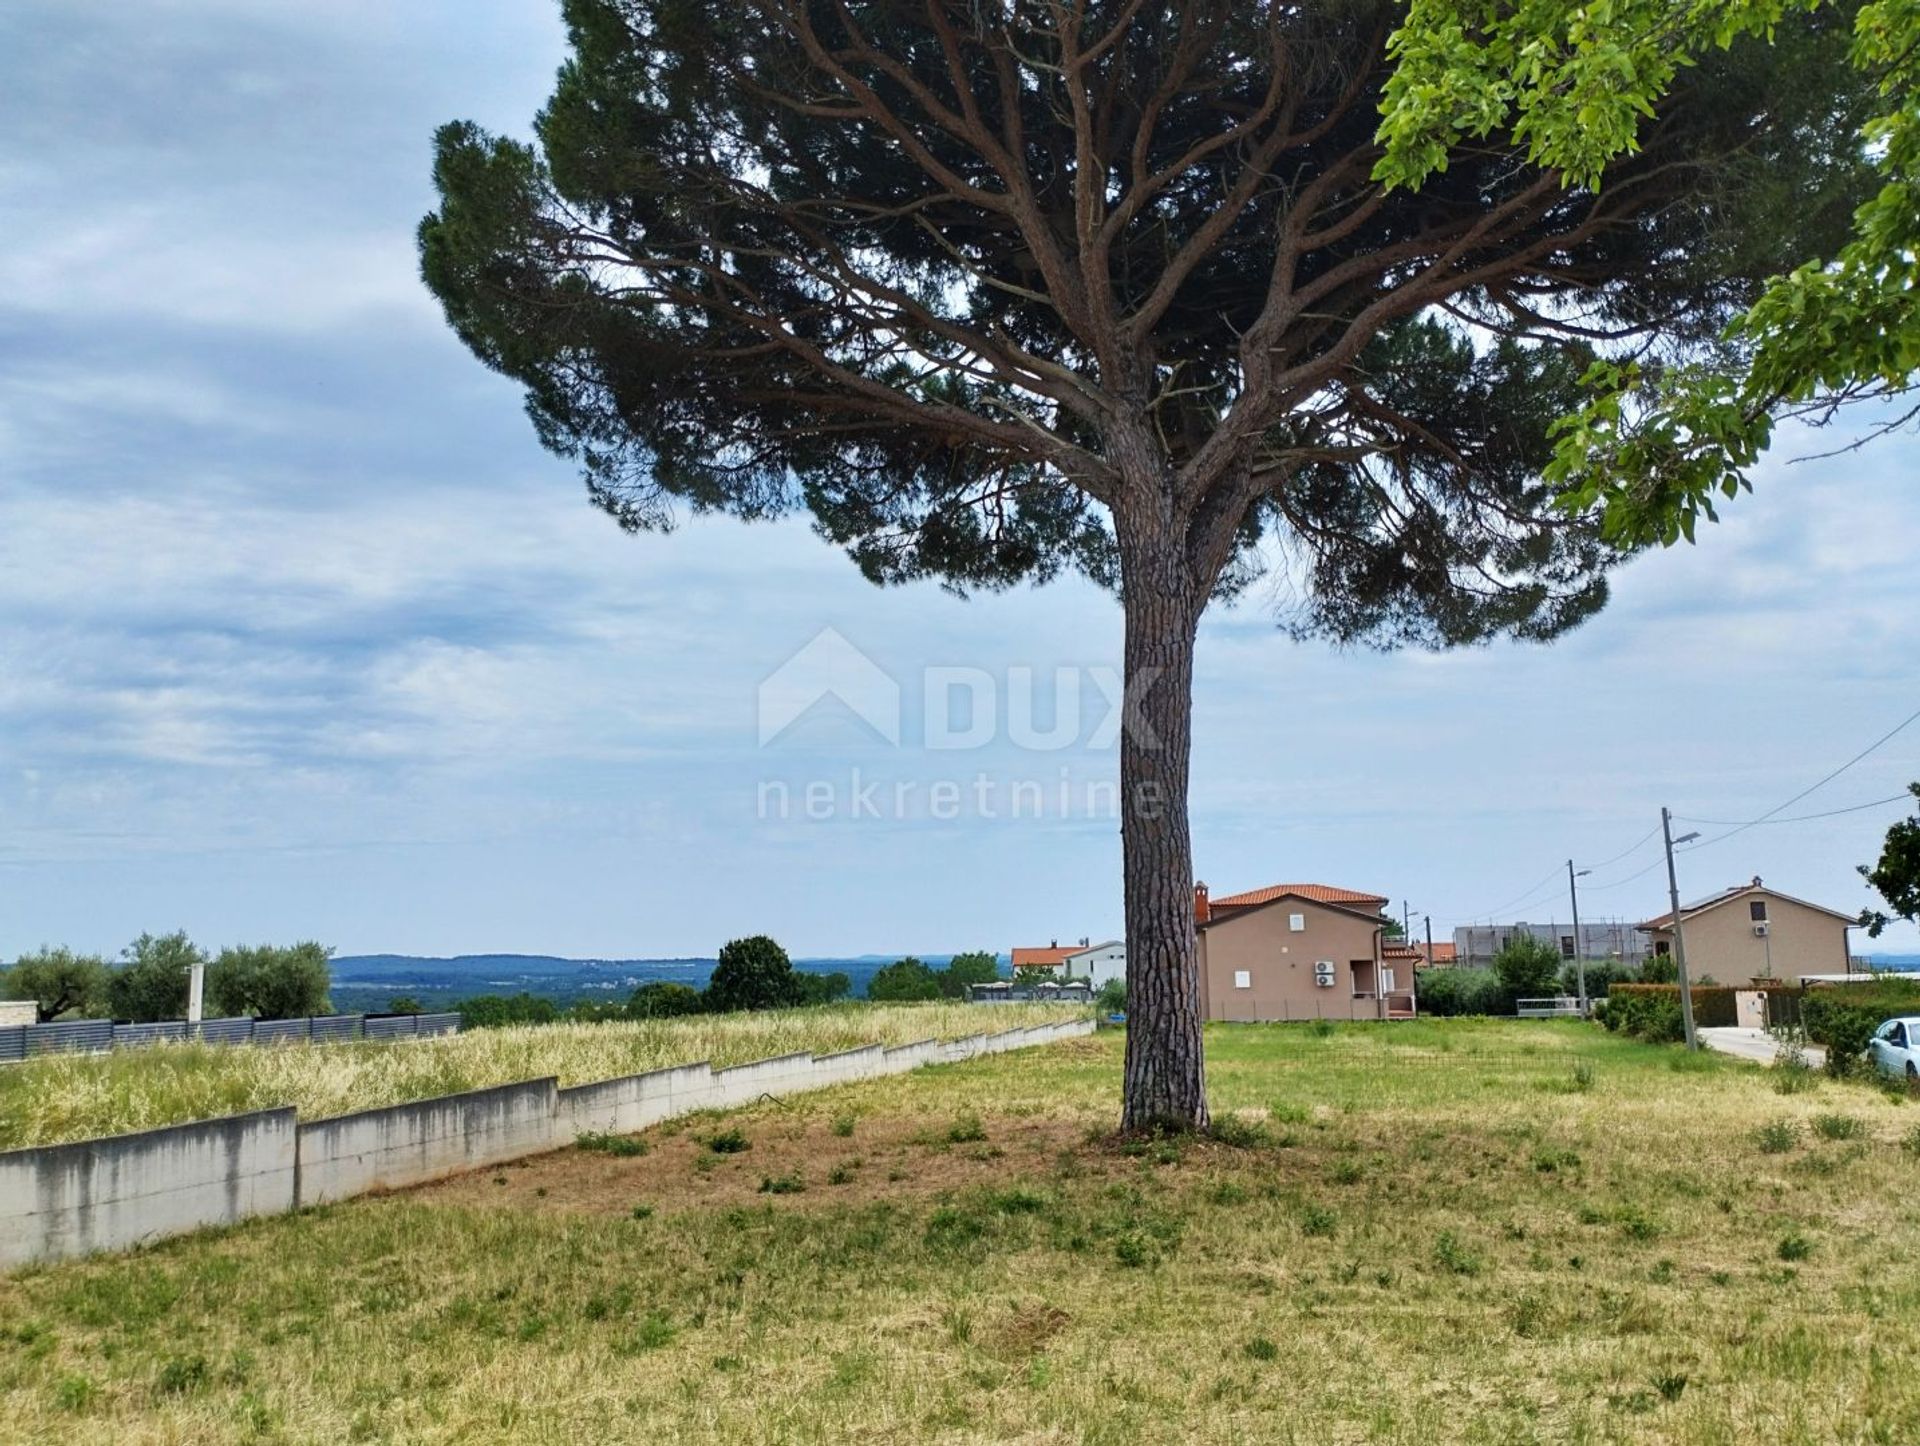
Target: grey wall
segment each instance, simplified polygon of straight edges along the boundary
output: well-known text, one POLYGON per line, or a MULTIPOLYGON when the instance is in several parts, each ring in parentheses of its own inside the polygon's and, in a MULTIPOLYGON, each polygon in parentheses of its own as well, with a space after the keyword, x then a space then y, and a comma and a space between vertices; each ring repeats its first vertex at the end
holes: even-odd
POLYGON ((285 1108, 70 1144, 0 1153, 0 1268, 127 1246, 200 1228, 290 1210, 295 1205, 296 1112, 285 1108))
POLYGON ((1060 1040, 1093 1032, 1093 1020, 1077 1020, 949 1041, 928 1040, 893 1048, 871 1046, 826 1056, 788 1055, 715 1071, 703 1062, 568 1088, 549 1077, 299 1124, 290 1108, 89 1141, 0 1153, 0 1269, 81 1255, 383 1190, 402 1188, 570 1145, 583 1132, 633 1133, 667 1118, 1060 1040))

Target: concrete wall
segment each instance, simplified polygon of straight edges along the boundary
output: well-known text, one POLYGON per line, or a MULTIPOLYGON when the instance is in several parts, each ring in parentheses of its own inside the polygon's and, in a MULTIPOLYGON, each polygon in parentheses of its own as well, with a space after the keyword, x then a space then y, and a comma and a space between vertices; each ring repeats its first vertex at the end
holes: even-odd
POLYGON ((38 1021, 37 1003, 32 1000, 0 1000, 0 1027, 11 1027, 35 1025, 38 1021))
POLYGON ((349 1198, 372 1191, 413 1185, 553 1149, 572 1140, 556 1133, 558 1080, 551 1077, 362 1112, 299 1126, 299 1166, 296 1205, 305 1206, 349 1198))
POLYGON ((291 1209, 295 1205, 296 1112, 285 1108, 82 1142, 0 1153, 0 1269, 112 1249, 291 1209))
POLYGON ((299 1124, 290 1108, 85 1142, 0 1153, 0 1269, 107 1249, 373 1192, 410 1186, 568 1146, 583 1132, 631 1134, 668 1118, 1055 1041, 1093 1033, 1093 1020, 1076 1020, 948 1041, 926 1040, 891 1048, 869 1046, 828 1056, 788 1055, 715 1071, 705 1061, 560 1090, 551 1077, 299 1124))

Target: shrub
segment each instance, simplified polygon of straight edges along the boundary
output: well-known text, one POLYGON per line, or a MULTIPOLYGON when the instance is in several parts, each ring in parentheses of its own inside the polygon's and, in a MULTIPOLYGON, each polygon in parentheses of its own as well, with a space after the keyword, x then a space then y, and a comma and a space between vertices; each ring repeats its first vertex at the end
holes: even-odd
POLYGON ((523 991, 513 996, 483 995, 460 1001, 454 1007, 461 1016, 462 1028, 467 1030, 531 1024, 550 1024, 559 1021, 559 1011, 553 1001, 523 991))
POLYGON ((1777 1247, 1777 1255, 1781 1260, 1790 1262, 1805 1260, 1812 1254, 1813 1244, 1808 1238, 1797 1231, 1791 1231, 1782 1238, 1777 1247))
POLYGON ((1336 1233, 1337 1221, 1335 1214, 1330 1208, 1310 1203, 1302 1212, 1301 1223, 1302 1233, 1309 1237, 1331 1237, 1336 1233))
POLYGON ((1124 1013, 1127 1005, 1127 994, 1124 980, 1112 979, 1103 984, 1095 997, 1095 1003, 1100 1012, 1107 1015, 1124 1013))
POLYGON ((709 1006, 716 1011, 763 1010, 797 1004, 800 992, 787 952, 771 938, 761 935, 732 940, 722 946, 706 992, 709 1006))
POLYGON ((779 1195, 800 1193, 805 1190, 804 1180, 797 1171, 785 1175, 774 1177, 763 1176, 759 1186, 759 1192, 779 1195))
POLYGON ((310 940, 290 946, 234 946, 223 949, 208 968, 205 978, 209 1001, 216 1013, 230 1017, 249 1016, 270 1020, 299 1018, 331 1012, 328 997, 331 949, 310 940))
POLYGON ((1677 990, 1660 986, 1615 986, 1610 989, 1600 1018, 1606 1029, 1649 1042, 1662 1043, 1676 1042, 1684 1039, 1684 1028, 1677 990))
POLYGON ((1827 1047, 1827 1073, 1841 1078, 1856 1071, 1875 1030, 1889 1017, 1920 1013, 1920 988, 1912 981, 1885 980, 1867 984, 1810 988, 1801 999, 1802 1022, 1809 1038, 1827 1047))
POLYGON ((1835 1141, 1860 1139, 1866 1136, 1866 1124, 1858 1118, 1839 1114, 1821 1114, 1812 1120, 1813 1131, 1822 1138, 1835 1141))
MULTIPOLYGON (((1701 1028, 1733 1026, 1738 1023, 1734 988, 1725 986, 1695 985, 1690 989, 1696 1026, 1701 1028)), ((1609 1009, 1613 1001, 1624 999, 1651 998, 1671 1000, 1677 1017, 1679 1000, 1677 985, 1650 983, 1636 984, 1613 984, 1608 989, 1609 1009)))
POLYGON ((1254 1337, 1246 1342, 1244 1352, 1251 1359, 1269 1363, 1277 1360, 1280 1354, 1279 1347, 1272 1339, 1264 1337, 1254 1337))
POLYGON ((983 1123, 976 1114, 965 1114, 956 1119, 947 1130, 947 1139, 953 1143, 968 1143, 984 1141, 987 1137, 983 1123))
POLYGON ((750 1148, 749 1143, 741 1130, 736 1126, 710 1135, 705 1142, 709 1150, 716 1154, 734 1154, 744 1152, 750 1148))
POLYGON ((1216 1118, 1211 1125, 1211 1136, 1221 1144, 1236 1148, 1254 1148, 1268 1143, 1269 1135, 1263 1123, 1235 1113, 1216 1118))
POLYGON ((1415 970, 1416 991, 1421 1013, 1441 1017, 1496 1014, 1503 1011, 1504 1003, 1499 980, 1492 970, 1456 967, 1415 970))
POLYGON ((679 981, 653 981, 638 987, 629 998, 626 1008, 628 1018, 643 1019, 683 1017, 702 1012, 706 1006, 702 992, 679 981))

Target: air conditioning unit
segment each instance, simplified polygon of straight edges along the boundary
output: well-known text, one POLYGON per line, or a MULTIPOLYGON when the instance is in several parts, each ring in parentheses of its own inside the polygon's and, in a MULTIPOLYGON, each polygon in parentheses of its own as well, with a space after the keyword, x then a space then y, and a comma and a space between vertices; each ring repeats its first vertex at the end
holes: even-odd
POLYGON ((1763 938, 1768 936, 1769 932, 1769 922, 1761 921, 1763 922, 1755 922, 1752 926, 1752 931, 1754 936, 1763 938))
POLYGON ((1333 961, 1321 960, 1314 963, 1315 984, 1320 987, 1332 988, 1335 982, 1336 969, 1333 961))

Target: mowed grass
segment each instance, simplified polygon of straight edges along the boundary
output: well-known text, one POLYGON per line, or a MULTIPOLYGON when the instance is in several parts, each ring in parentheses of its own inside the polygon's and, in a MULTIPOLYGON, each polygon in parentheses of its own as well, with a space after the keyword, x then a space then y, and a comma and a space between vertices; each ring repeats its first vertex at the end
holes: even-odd
POLYGON ((1827 1443, 1920 1440, 1920 1161, 1908 1146, 1920 1108, 1867 1087, 1828 1083, 1783 1096, 1763 1069, 1624 1041, 1579 1023, 1439 1021, 1409 1025, 1223 1026, 1209 1030, 1211 1091, 1231 1142, 1112 1141, 1122 1042, 1112 1034, 836 1090, 649 1131, 645 1154, 571 1151, 405 1196, 361 1201, 0 1281, 0 1432, 62 1442, 1240 1441, 1827 1443))
POLYGON ((927 1038, 949 1038, 1086 1015, 1086 1009, 1059 1005, 974 1006, 945 1002, 895 1005, 846 1004, 802 1009, 646 1021, 506 1028, 419 1040, 243 1047, 166 1044, 99 1055, 52 1055, 0 1068, 0 1149, 80 1139, 288 1105, 313 1119, 511 1082, 557 1075, 562 1087, 703 1060, 720 1067, 793 1052, 831 1053, 873 1043, 897 1045, 927 1038))

